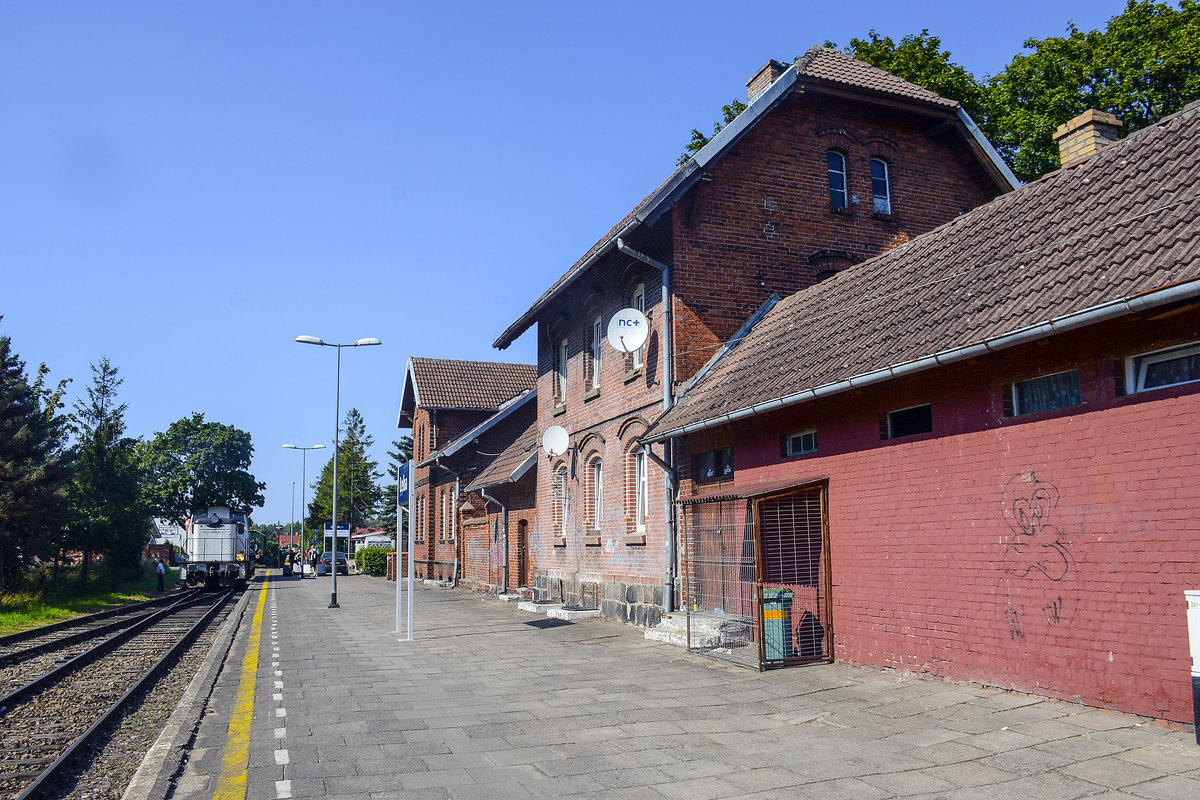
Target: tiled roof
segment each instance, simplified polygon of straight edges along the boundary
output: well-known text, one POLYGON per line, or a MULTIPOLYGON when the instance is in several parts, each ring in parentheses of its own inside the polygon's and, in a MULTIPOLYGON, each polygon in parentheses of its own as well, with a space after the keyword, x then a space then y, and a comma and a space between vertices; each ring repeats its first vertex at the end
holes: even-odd
POLYGON ((538 443, 538 425, 536 419, 512 443, 483 470, 475 478, 467 487, 465 491, 473 491, 508 482, 511 476, 529 457, 532 452, 536 458, 538 443))
MULTIPOLYGON (((920 104, 937 106, 950 113, 959 107, 958 103, 856 59, 848 54, 830 48, 814 46, 795 62, 796 77, 869 94, 882 94, 920 104)), ((591 258, 613 244, 620 231, 644 218, 642 212, 649 212, 663 200, 672 196, 670 191, 697 178, 700 172, 692 159, 678 168, 615 225, 576 262, 517 320, 495 341, 494 346, 503 350, 532 325, 537 311, 567 284, 573 281, 591 258)), ((755 112, 765 113, 777 99, 764 92, 751 101, 739 120, 756 118, 755 112)), ((718 136, 708 146, 715 147, 718 136)))
POLYGON ((428 408, 463 409, 496 409, 503 403, 521 393, 535 388, 537 377, 536 365, 413 357, 409 360, 420 406, 428 408))
POLYGON ((880 379, 880 371, 1020 331, 1143 293, 1200 278, 1200 102, 1105 149, 1086 161, 1058 171, 999 198, 897 248, 781 301, 749 335, 648 432, 649 439, 677 433, 684 427, 715 423, 731 414, 743 415, 775 401, 804 402, 808 391, 830 392, 847 379, 880 379))
POLYGON ((925 102, 953 109, 959 106, 958 102, 940 95, 859 60, 848 54, 832 48, 813 46, 795 62, 801 79, 812 78, 843 85, 858 90, 862 89, 903 98, 925 102))

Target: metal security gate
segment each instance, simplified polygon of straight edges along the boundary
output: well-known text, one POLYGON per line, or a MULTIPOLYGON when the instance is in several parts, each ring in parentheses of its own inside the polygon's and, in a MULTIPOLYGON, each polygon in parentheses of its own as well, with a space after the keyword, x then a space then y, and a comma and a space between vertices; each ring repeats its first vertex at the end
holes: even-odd
POLYGON ((825 504, 826 489, 824 483, 776 491, 768 495, 723 496, 684 504, 685 569, 689 649, 756 669, 830 659, 832 638, 828 601, 830 578, 827 561, 828 546, 825 504))
POLYGON ((760 659, 758 635, 758 600, 756 594, 756 542, 750 504, 744 499, 735 498, 684 505, 686 553, 685 567, 689 650, 703 653, 758 669, 760 659))
POLYGON ((831 653, 828 599, 829 581, 824 501, 826 493, 824 485, 756 500, 760 534, 762 590, 764 601, 764 666, 828 659, 831 653), (771 596, 777 599, 781 612, 774 626, 769 616, 771 596), (780 647, 768 648, 773 627, 782 639, 780 647))

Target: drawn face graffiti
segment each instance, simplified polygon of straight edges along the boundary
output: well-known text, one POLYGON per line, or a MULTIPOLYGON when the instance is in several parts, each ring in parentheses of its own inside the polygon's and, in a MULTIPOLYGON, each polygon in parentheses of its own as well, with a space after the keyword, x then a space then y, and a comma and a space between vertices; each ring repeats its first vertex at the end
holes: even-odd
POLYGON ((1003 495, 1003 516, 1012 535, 1006 542, 1001 564, 1000 594, 1002 618, 1012 640, 1022 639, 1071 621, 1077 594, 1076 577, 1073 573, 1073 558, 1058 526, 1053 523, 1060 496, 1056 485, 1038 479, 1033 470, 1014 475, 1006 484, 1003 495))

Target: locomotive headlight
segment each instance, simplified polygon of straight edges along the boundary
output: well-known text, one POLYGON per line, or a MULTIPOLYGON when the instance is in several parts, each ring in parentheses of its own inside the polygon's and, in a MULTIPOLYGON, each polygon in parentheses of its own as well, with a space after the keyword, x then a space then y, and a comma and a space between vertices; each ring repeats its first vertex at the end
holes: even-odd
POLYGON ((240 562, 245 560, 245 554, 239 552, 236 557, 236 560, 240 562))

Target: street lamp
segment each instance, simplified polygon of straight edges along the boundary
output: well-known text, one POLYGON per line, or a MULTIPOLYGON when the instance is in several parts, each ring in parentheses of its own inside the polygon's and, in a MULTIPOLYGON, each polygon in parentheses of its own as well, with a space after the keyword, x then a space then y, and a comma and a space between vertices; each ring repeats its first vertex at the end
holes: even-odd
POLYGON ((340 356, 342 348, 347 347, 373 346, 382 344, 381 340, 374 338, 361 338, 346 344, 329 343, 317 337, 306 335, 297 336, 295 341, 301 343, 335 348, 337 352, 337 365, 335 389, 335 436, 332 505, 332 526, 333 536, 330 608, 338 608, 336 583, 337 571, 337 531, 338 457, 340 426, 340 356))
MULTIPOLYGON (((318 444, 308 447, 302 447, 291 444, 283 444, 282 448, 302 451, 302 516, 305 512, 306 504, 306 457, 307 451, 326 448, 325 444, 318 444)), ((301 551, 303 560, 303 549, 305 537, 301 537, 301 551)), ((303 576, 303 564, 301 567, 301 579, 303 576)), ((315 578, 315 565, 313 565, 314 575, 315 578)), ((293 490, 293 500, 294 498, 294 488, 293 490)))
POLYGON ((291 519, 289 529, 289 549, 294 543, 295 504, 295 486, 296 482, 292 479, 291 484, 291 519))

